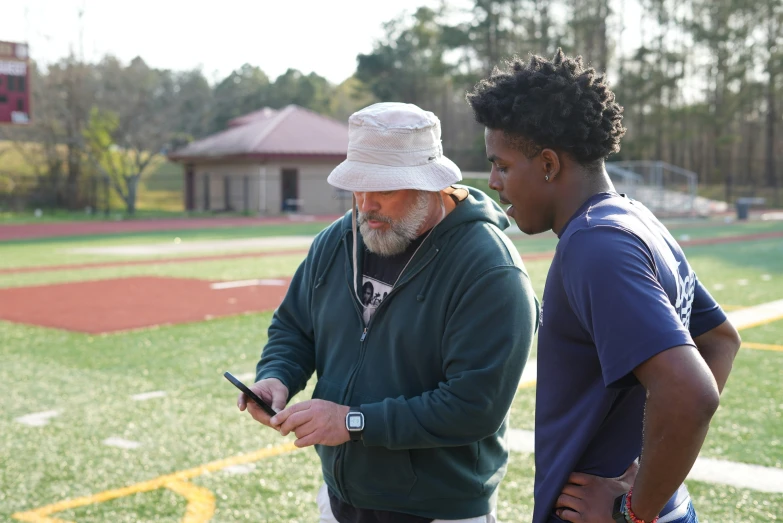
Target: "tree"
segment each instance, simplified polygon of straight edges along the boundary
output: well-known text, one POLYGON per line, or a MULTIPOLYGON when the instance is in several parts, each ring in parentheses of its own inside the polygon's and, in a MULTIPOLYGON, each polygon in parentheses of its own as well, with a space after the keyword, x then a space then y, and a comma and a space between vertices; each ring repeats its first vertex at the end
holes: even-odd
POLYGON ((269 78, 260 68, 248 64, 244 64, 215 86, 213 94, 214 100, 212 122, 210 132, 215 132, 225 129, 229 120, 269 105, 269 78))
POLYGON ((126 68, 114 58, 108 57, 97 67, 104 81, 89 116, 89 123, 84 132, 87 152, 92 164, 123 200, 130 215, 135 213, 139 182, 153 162, 164 150, 172 137, 172 125, 177 109, 175 84, 170 72, 150 69, 142 59, 136 57, 126 68))
POLYGON ((268 94, 269 106, 273 108, 281 108, 293 103, 325 115, 329 110, 330 98, 334 88, 325 78, 313 73, 306 75, 295 69, 288 69, 285 73, 279 76, 268 88, 268 94))
POLYGON ((444 61, 443 26, 439 20, 439 13, 429 8, 420 7, 412 17, 402 16, 384 24, 385 37, 375 44, 372 53, 358 55, 356 77, 366 85, 378 100, 406 102, 424 106, 442 89, 445 82, 445 76, 449 68, 444 61))

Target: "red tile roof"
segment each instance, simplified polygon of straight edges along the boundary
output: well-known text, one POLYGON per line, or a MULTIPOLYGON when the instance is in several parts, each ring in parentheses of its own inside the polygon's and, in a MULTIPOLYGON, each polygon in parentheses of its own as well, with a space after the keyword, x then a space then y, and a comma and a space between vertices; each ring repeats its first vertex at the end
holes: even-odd
POLYGON ((295 105, 291 105, 279 110, 266 108, 235 118, 229 122, 227 129, 200 140, 195 141, 169 155, 170 159, 177 161, 184 161, 200 159, 238 158, 245 157, 260 158, 284 156, 289 157, 332 157, 336 159, 345 158, 347 154, 348 138, 348 125, 341 122, 295 105))

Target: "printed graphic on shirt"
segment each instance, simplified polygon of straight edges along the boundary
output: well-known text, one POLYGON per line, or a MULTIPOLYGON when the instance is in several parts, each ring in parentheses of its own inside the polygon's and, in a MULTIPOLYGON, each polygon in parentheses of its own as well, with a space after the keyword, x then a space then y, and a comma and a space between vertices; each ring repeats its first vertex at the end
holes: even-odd
POLYGON ((361 301, 364 306, 363 313, 365 324, 369 323, 377 308, 391 291, 393 286, 380 281, 363 275, 362 280, 362 286, 360 294, 361 301))
POLYGON ((673 275, 676 283, 676 298, 674 305, 676 311, 684 327, 688 330, 689 326, 696 285, 696 275, 687 262, 683 264, 682 262, 676 259, 675 255, 670 248, 663 247, 661 250, 663 256, 669 269, 673 275), (684 279, 681 272, 683 265, 686 273, 684 279))

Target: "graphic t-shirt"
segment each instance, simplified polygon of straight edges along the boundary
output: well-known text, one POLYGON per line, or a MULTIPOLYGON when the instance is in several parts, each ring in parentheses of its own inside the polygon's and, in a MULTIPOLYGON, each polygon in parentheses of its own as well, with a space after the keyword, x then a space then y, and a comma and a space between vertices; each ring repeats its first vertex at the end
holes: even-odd
POLYGON ((681 345, 695 345, 692 339, 722 324, 727 317, 697 278, 679 245, 652 213, 641 204, 616 193, 602 193, 593 196, 578 210, 563 230, 547 278, 540 317, 537 369, 538 378, 536 404, 535 459, 536 463, 534 523, 560 522, 553 512, 555 502, 570 474, 575 471, 606 477, 619 477, 641 452, 643 416, 646 392, 632 372, 635 368, 660 352, 681 345))
POLYGON ((368 324, 377 309, 390 292, 401 273, 428 234, 427 232, 414 239, 405 251, 393 256, 384 257, 367 250, 364 254, 362 277, 362 284, 359 294, 363 307, 364 324, 368 324))

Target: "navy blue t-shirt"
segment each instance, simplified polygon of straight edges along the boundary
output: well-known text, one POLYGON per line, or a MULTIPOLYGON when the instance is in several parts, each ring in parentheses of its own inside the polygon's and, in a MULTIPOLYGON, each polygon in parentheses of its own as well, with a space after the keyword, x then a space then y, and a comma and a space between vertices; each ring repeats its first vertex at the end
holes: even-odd
POLYGON ((619 477, 641 452, 645 391, 631 372, 639 365, 660 352, 681 345, 695 345, 692 339, 722 324, 727 317, 696 277, 677 242, 652 213, 641 204, 616 193, 600 193, 590 198, 575 214, 561 233, 555 256, 547 277, 540 317, 536 407, 535 454, 536 465, 534 523, 561 522, 553 513, 556 500, 571 472, 580 472, 606 477, 619 477))

